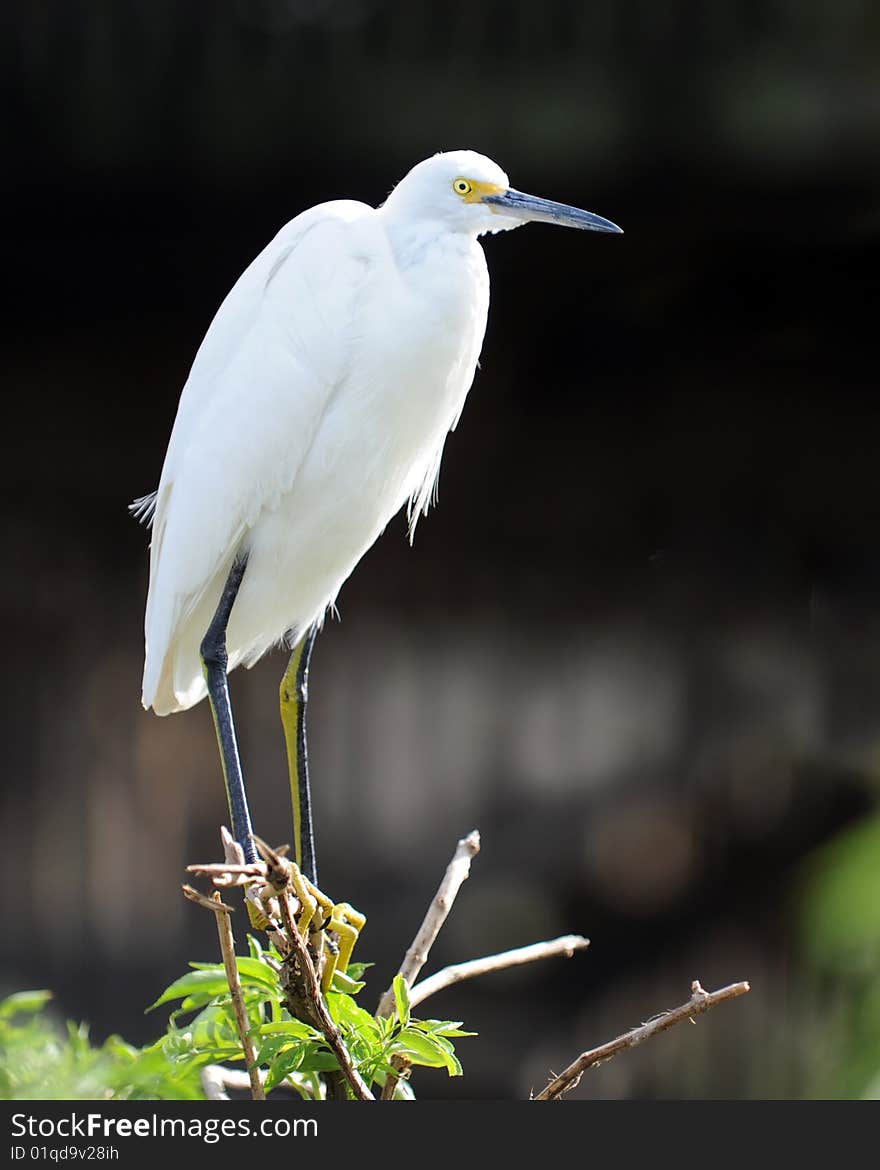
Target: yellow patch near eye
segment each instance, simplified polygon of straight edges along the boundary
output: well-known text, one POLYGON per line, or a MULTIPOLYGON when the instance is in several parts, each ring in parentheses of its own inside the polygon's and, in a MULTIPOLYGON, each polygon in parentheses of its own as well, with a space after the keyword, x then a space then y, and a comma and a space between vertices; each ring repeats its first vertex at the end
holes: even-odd
POLYGON ((478 203, 488 196, 493 195, 502 194, 506 191, 505 187, 493 183, 471 181, 471 191, 463 197, 467 203, 478 203))
POLYGON ((461 177, 453 181, 453 190, 467 203, 478 203, 483 201, 487 196, 505 193, 506 188, 495 184, 468 179, 461 177))

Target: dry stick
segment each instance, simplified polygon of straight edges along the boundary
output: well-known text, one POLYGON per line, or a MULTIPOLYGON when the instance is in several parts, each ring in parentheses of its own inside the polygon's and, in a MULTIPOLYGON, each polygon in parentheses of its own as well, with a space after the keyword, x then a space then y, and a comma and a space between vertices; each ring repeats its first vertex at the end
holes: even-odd
POLYGON ((605 1044, 584 1053, 535 1096, 533 1100, 555 1100, 576 1087, 585 1071, 609 1059, 621 1051, 631 1048, 685 1020, 707 1011, 717 1004, 740 996, 750 991, 749 982, 734 983, 714 992, 706 992, 696 979, 691 986, 691 999, 686 1003, 667 1012, 662 1013, 640 1026, 605 1044))
POLYGON ((567 935, 552 940, 541 942, 449 966, 416 984, 409 993, 412 1007, 447 987, 477 976, 557 956, 572 957, 574 953, 589 947, 589 940, 579 935, 567 935))
MULTIPOLYGON (((200 1072, 200 1080, 208 1100, 229 1100, 226 1089, 245 1090, 250 1088, 249 1076, 240 1070, 233 1070, 221 1065, 209 1065, 202 1068, 200 1072)), ((277 1085, 276 1089, 285 1089, 291 1092, 298 1092, 296 1086, 285 1079, 277 1085)), ((268 1075, 268 1070, 259 1070, 261 1085, 265 1082, 268 1075)))
MULTIPOLYGON (((460 888, 469 875, 471 861, 480 850, 480 838, 478 830, 473 830, 468 836, 458 841, 456 849, 433 900, 415 937, 405 956, 398 973, 402 975, 408 985, 412 985, 428 958, 432 946, 451 909, 460 888)), ((382 994, 377 1011, 377 1016, 386 1017, 393 1013, 395 1001, 392 986, 382 994)))
POLYGON ((218 901, 219 895, 209 898, 187 884, 183 884, 181 888, 184 895, 187 899, 211 911, 216 912, 217 908, 228 914, 234 913, 233 907, 229 906, 221 901, 218 901))
POLYGON ((376 1100, 355 1067, 340 1033, 329 1012, 322 994, 317 975, 305 942, 297 929, 291 905, 289 892, 285 889, 279 892, 278 900, 284 925, 291 944, 295 951, 304 980, 306 994, 311 1001, 321 1030, 335 1054, 341 1069, 356 1096, 361 1100, 376 1100))
POLYGON ((396 1088, 400 1079, 408 1076, 412 1063, 408 1057, 398 1053, 392 1056, 390 1062, 394 1070, 394 1073, 388 1073, 379 1099, 383 1101, 393 1100, 396 1088))
POLYGON ((223 906, 219 893, 215 892, 211 899, 215 907, 215 914, 223 959, 248 1071, 252 1100, 265 1100, 265 1094, 260 1080, 255 1051, 249 1032, 249 1023, 243 997, 234 948, 234 941, 228 909, 223 906))
POLYGON ((221 863, 195 864, 186 866, 187 872, 216 879, 217 877, 241 878, 261 878, 265 881, 266 873, 265 863, 259 862, 248 864, 241 864, 225 862, 221 863))
MULTIPOLYGON (((210 1065, 200 1069, 200 1079, 203 1090, 207 1099, 213 1101, 226 1101, 230 1100, 226 1089, 232 1086, 226 1077, 226 1071, 221 1065, 210 1065)), ((243 1085, 239 1087, 250 1088, 249 1078, 245 1075, 243 1085)))

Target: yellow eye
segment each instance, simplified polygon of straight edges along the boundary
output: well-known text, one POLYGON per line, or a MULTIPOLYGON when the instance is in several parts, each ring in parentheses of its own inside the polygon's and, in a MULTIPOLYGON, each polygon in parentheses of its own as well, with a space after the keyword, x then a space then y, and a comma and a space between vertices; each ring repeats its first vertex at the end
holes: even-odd
POLYGON ((470 194, 472 190, 472 186, 470 182, 463 178, 456 178, 453 183, 453 188, 456 193, 463 196, 470 194))

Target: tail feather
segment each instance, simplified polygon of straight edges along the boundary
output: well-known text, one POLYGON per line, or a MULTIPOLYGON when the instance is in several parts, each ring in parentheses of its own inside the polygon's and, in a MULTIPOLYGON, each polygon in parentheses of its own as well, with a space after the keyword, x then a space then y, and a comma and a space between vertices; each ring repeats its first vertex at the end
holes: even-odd
POLYGON ((154 491, 136 499, 128 506, 128 510, 134 519, 148 527, 152 527, 156 509, 158 495, 158 491, 154 491))
MULTIPOLYGON (((215 614, 230 566, 224 561, 217 569, 212 579, 195 600, 178 597, 149 609, 142 701, 145 708, 152 707, 156 714, 163 715, 190 708, 207 696, 207 690, 202 670, 201 643, 215 614)), ((230 653, 229 670, 233 669, 239 657, 230 653)), ((156 591, 157 601, 162 591, 156 591)))

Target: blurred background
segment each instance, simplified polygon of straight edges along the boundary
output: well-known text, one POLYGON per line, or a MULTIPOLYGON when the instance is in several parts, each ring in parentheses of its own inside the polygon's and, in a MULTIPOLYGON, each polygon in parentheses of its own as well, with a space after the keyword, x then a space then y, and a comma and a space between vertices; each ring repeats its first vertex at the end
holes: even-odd
MULTIPOLYGON (((409 548, 400 516, 357 569, 315 649, 310 730, 322 886, 368 914, 358 956, 375 962, 364 997, 372 1006, 409 944, 459 836, 478 826, 484 847, 433 954, 431 968, 574 930, 592 938, 586 955, 464 985, 431 1002, 431 1013, 464 1020, 480 1038, 461 1042, 463 1080, 423 1070, 415 1088, 424 1097, 523 1097, 580 1052, 687 998, 694 977, 708 988, 749 978, 752 994, 588 1074, 576 1097, 802 1097, 880 1095, 880 497, 875 363, 880 261, 880 8, 866 0, 669 0, 391 2, 383 0, 8 1, 0 50, 4 118, 5 372, 2 617, 5 634, 1 991, 53 987, 60 1013, 143 1043, 165 1022, 142 1011, 190 960, 216 958, 214 924, 179 895, 186 863, 216 859, 225 801, 208 705, 162 721, 139 707, 148 534, 127 516, 126 503, 156 486, 181 387, 214 310, 242 269, 287 219, 324 198, 351 197, 378 204, 414 162, 438 150, 469 146, 496 158, 519 188, 589 208, 625 226, 625 237, 577 236, 541 226, 484 241, 494 286, 482 367, 444 458, 438 503, 409 548)), ((276 704, 283 654, 233 676, 233 693, 257 832, 275 843, 290 839, 286 770, 276 704)))

